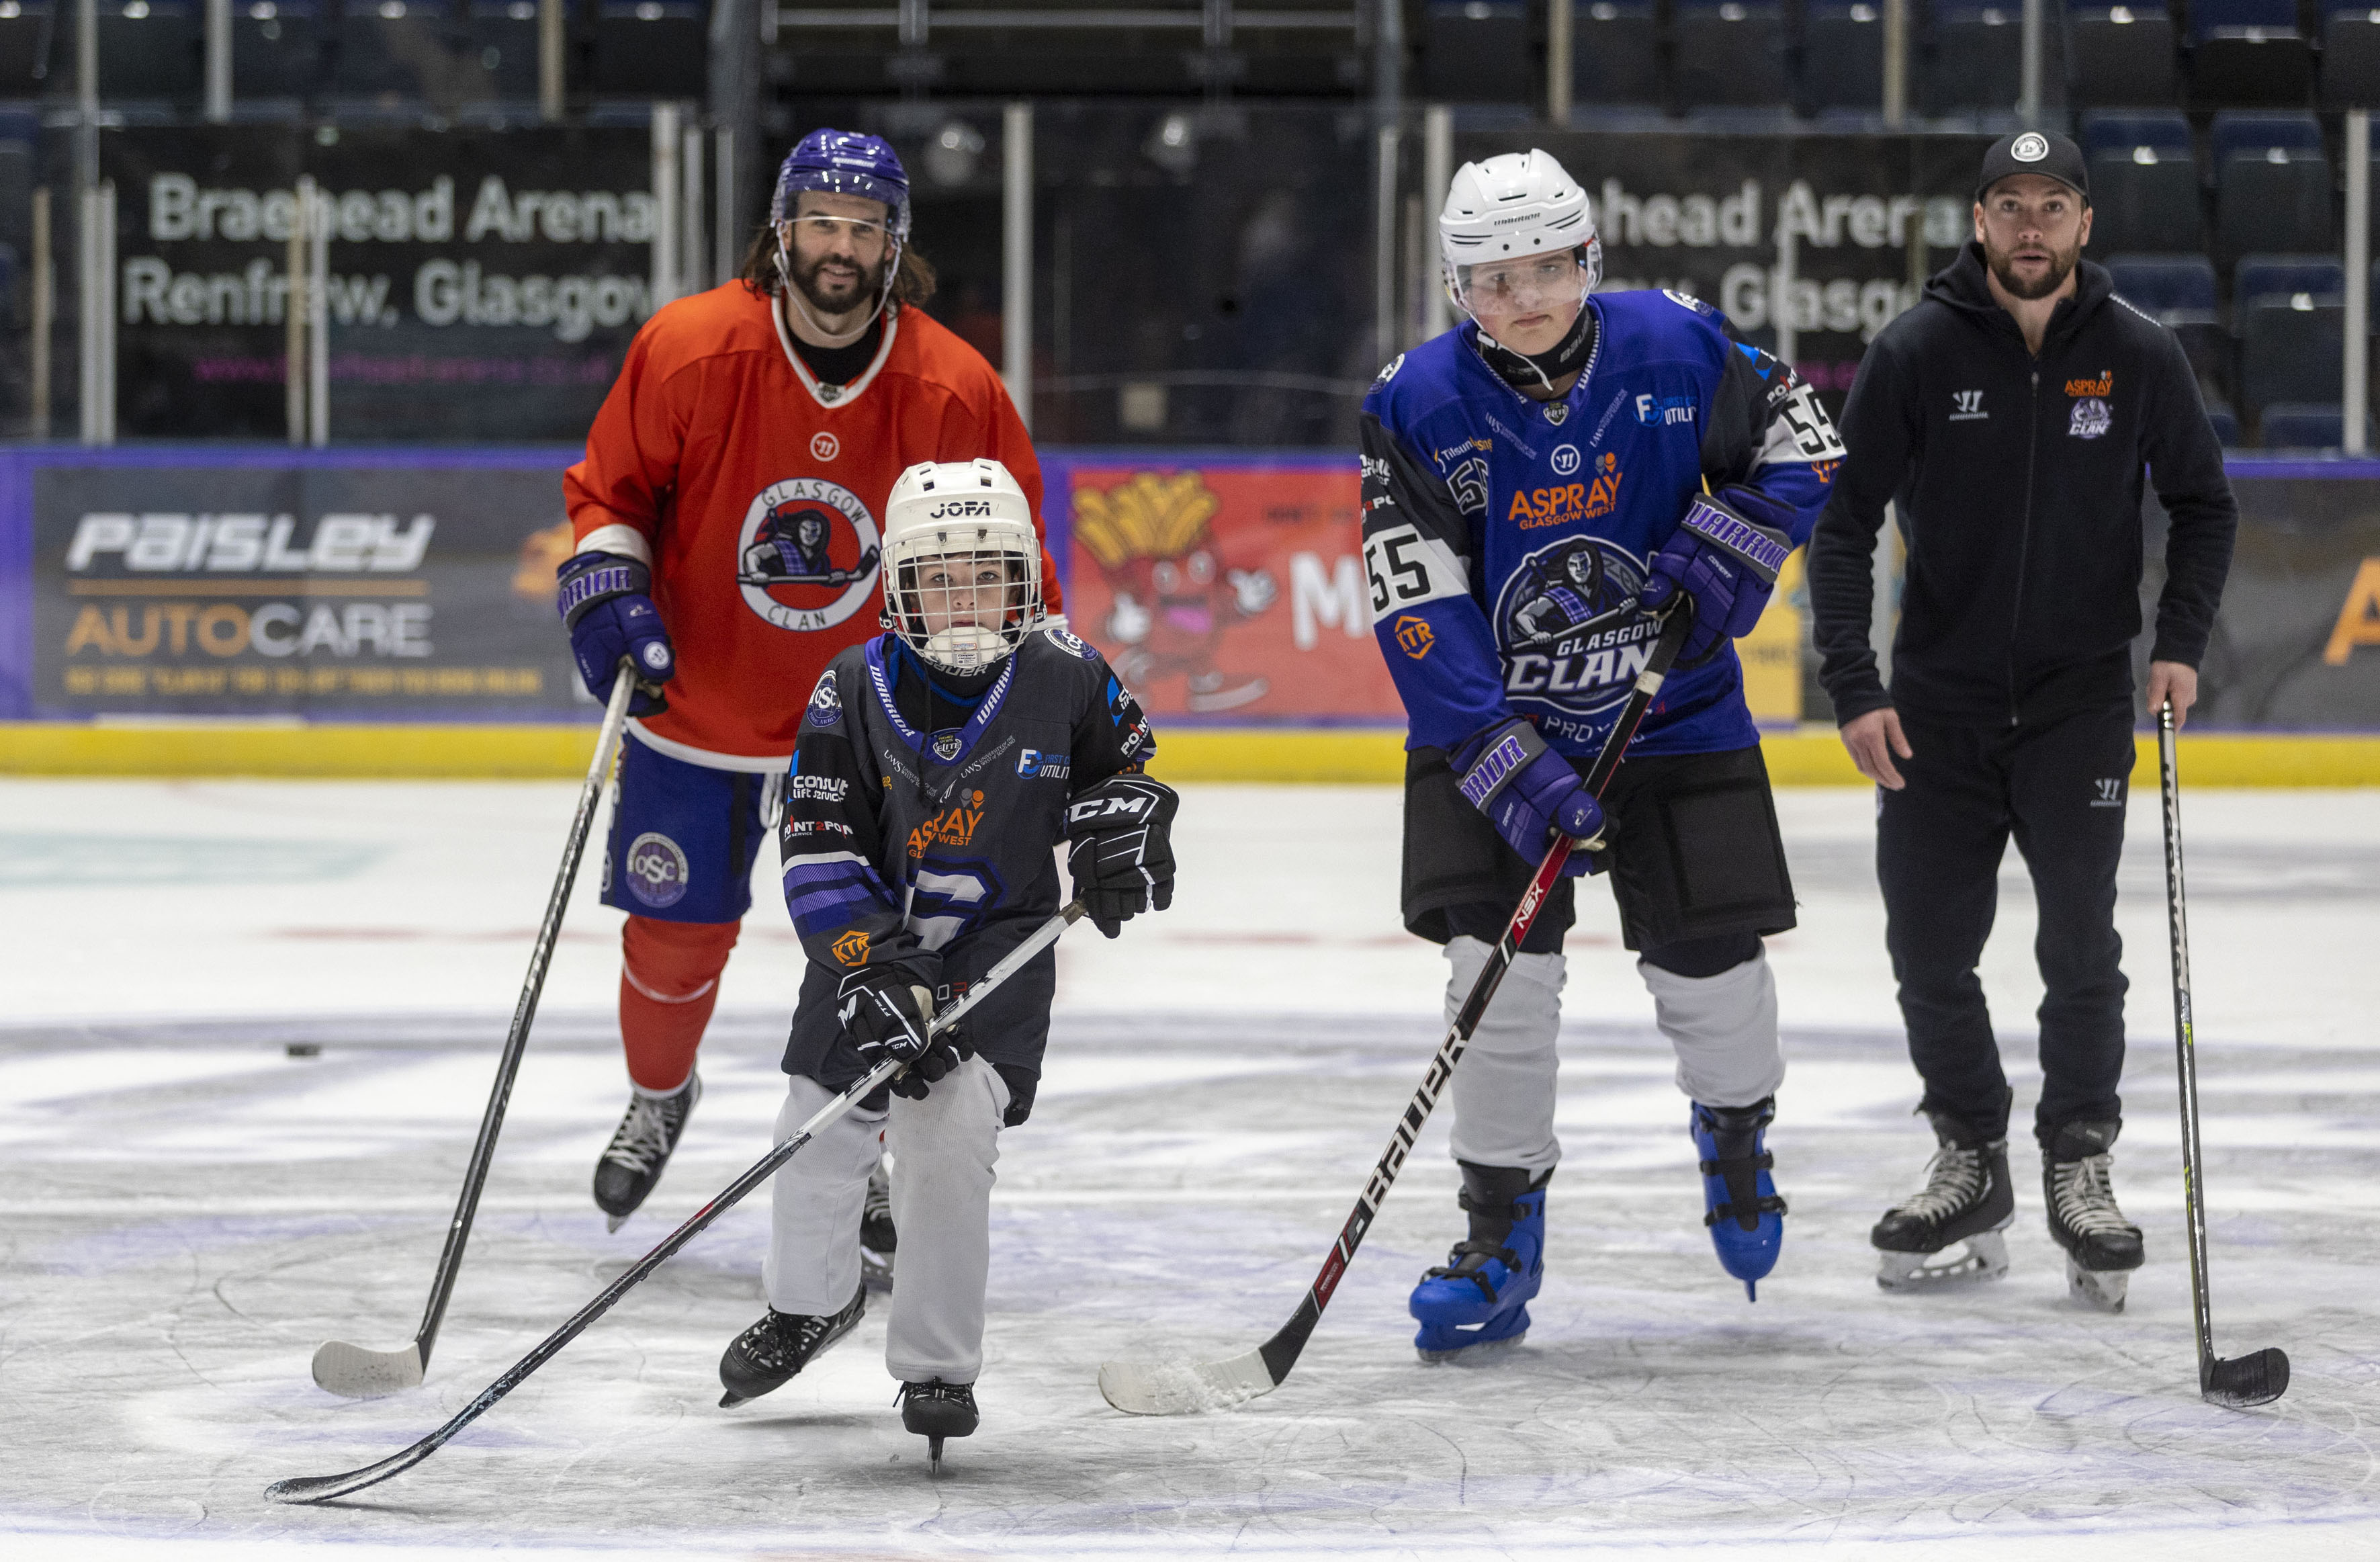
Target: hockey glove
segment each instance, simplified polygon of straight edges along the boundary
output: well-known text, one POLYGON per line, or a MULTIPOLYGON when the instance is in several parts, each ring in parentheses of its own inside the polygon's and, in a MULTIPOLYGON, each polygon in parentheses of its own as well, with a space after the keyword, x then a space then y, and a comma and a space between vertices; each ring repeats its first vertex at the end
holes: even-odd
POLYGON ((932 984, 939 971, 917 962, 893 961, 856 970, 844 979, 838 991, 838 1018, 866 1068, 871 1070, 886 1061, 914 1062, 929 1049, 928 1028, 933 1007, 932 984))
POLYGON ((977 1053, 963 1023, 935 1036, 926 1051, 919 1055, 905 1073, 892 1081, 889 1087, 893 1094, 915 1100, 923 1100, 932 1087, 977 1053))
MULTIPOLYGON (((1603 811, 1568 759, 1548 748, 1535 728, 1524 719, 1515 718, 1488 729, 1462 745, 1451 756, 1463 795, 1487 816, 1500 836, 1533 865, 1548 851, 1554 830, 1583 841, 1600 836, 1606 824, 1603 811)), ((1584 851, 1574 851, 1564 865, 1563 876, 1584 876, 1593 871, 1584 851)))
POLYGON ((1069 868, 1075 892, 1099 930, 1110 939, 1118 936, 1121 921, 1143 911, 1163 910, 1171 905, 1175 866, 1170 844, 1170 826, 1179 805, 1173 789, 1141 774, 1118 774, 1077 794, 1068 806, 1069 868))
POLYGON ((1767 496, 1740 485, 1730 485, 1716 496, 1695 496, 1672 535, 1651 559, 1640 600, 1647 609, 1658 609, 1681 589, 1691 597, 1694 622, 1677 660, 1682 668, 1707 662, 1726 643, 1751 631, 1764 611, 1779 573, 1793 546, 1788 531, 1791 510, 1767 496))
POLYGON ((645 564, 625 556, 599 551, 576 555, 558 567, 558 607, 571 640, 573 655, 587 689, 600 701, 608 700, 620 662, 626 657, 634 665, 638 682, 629 708, 632 716, 650 716, 666 710, 668 702, 660 688, 674 676, 674 652, 650 592, 650 571, 645 564))

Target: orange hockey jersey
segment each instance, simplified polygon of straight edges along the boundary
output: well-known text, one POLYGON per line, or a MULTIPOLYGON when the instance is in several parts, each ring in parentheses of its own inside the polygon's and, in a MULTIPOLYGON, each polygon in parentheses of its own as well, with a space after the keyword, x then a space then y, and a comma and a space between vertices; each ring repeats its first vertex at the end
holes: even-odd
MULTIPOLYGON (((821 385, 795 352, 775 303, 736 282, 668 304, 640 330, 589 433, 586 458, 565 474, 565 497, 577 545, 643 558, 652 567, 654 597, 678 657, 665 713, 634 723, 644 741, 674 757, 722 768, 770 772, 787 763, 808 699, 833 655, 879 632, 880 525, 892 484, 913 463, 991 457, 1006 464, 1040 516, 1042 479, 1028 436, 995 372, 975 349, 916 308, 888 311, 881 348, 868 369, 845 387, 821 385)), ((1045 550, 1044 593, 1050 612, 1060 610, 1059 589, 1045 550)))

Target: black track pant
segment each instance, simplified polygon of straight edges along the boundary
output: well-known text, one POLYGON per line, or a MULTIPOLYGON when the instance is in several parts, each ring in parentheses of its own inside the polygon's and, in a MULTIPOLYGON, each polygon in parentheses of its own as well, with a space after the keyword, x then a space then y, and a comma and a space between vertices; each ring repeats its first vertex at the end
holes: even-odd
POLYGON ((2135 758, 2129 704, 2007 729, 1939 726, 1902 716, 1913 757, 1895 763, 1908 783, 1900 792, 1880 789, 1876 868, 1888 913, 1888 942, 1913 1062, 1925 1085, 1923 1110, 1948 1113, 1995 1140, 2006 1134, 2010 1097, 1976 968, 1996 915, 1998 867, 2011 836, 2030 872, 2040 911, 2034 951, 2046 992, 2038 1014, 2044 1086, 2036 1115, 2036 1136, 2045 1143, 2068 1121, 2118 1119, 2124 1046, 2121 946, 2113 918, 2129 778, 2135 758))

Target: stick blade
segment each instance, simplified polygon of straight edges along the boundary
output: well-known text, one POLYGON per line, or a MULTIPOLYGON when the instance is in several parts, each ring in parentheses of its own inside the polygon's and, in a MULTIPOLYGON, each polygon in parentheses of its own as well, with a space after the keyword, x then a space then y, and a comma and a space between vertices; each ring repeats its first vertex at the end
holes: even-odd
POLYGON ((295 1505, 311 1504, 331 1500, 376 1484, 421 1462, 440 1446, 440 1440, 434 1437, 422 1440, 398 1454, 367 1467, 336 1475, 315 1477, 296 1477, 276 1482, 265 1488, 264 1497, 274 1502, 295 1505))
POLYGON ((1223 1361, 1205 1363, 1179 1361, 1146 1362, 1112 1361, 1102 1364, 1098 1380, 1102 1395, 1113 1408, 1129 1414, 1149 1416, 1184 1414, 1232 1409, 1271 1391, 1278 1384, 1258 1349, 1223 1361))
POLYGON ((2217 1359, 2211 1364, 2202 1387, 2202 1397, 2208 1402, 2231 1408, 2249 1408, 2275 1401, 2285 1393, 2290 1379, 2290 1365, 2287 1355, 2278 1348, 2268 1348, 2249 1355, 2233 1359, 2217 1359))
POLYGON ((418 1340, 396 1351, 378 1351, 338 1341, 322 1344, 312 1358, 312 1375, 319 1387, 348 1398, 369 1398, 385 1396, 420 1385, 424 1378, 424 1365, 418 1340))

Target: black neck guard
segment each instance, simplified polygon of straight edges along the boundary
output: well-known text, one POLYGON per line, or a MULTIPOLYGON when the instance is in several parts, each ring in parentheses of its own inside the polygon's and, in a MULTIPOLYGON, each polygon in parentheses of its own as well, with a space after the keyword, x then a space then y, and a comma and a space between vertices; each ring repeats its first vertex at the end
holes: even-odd
POLYGON ((1476 336, 1482 360, 1505 382, 1525 394, 1536 389, 1550 392, 1555 382, 1584 368, 1592 357, 1597 341, 1596 316, 1583 299, 1578 317, 1562 341, 1547 352, 1525 356, 1500 344, 1482 330, 1476 336))

